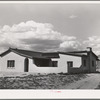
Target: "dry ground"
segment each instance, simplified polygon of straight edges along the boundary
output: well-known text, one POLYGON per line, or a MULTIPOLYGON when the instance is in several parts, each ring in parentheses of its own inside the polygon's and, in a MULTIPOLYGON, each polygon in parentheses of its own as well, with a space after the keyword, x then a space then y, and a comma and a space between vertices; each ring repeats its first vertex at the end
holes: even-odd
POLYGON ((100 73, 83 74, 76 74, 70 75, 61 73, 59 74, 41 74, 25 73, 0 73, 0 89, 100 89, 100 73))
POLYGON ((92 74, 88 74, 88 77, 85 78, 77 81, 75 81, 69 84, 66 84, 66 85, 60 88, 65 89, 100 89, 100 74, 98 73, 93 74, 92 72, 92 74))
POLYGON ((40 74, 24 73, 0 73, 0 89, 63 89, 64 87, 64 90, 66 86, 72 83, 74 83, 79 80, 82 80, 88 77, 91 77, 87 74, 77 74, 73 75, 59 74, 40 74))

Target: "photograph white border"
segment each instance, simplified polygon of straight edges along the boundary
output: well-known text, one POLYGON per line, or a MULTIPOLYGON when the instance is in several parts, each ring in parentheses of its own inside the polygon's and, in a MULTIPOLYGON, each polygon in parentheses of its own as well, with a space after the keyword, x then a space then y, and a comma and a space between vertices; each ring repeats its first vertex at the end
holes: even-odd
MULTIPOLYGON (((87 90, 55 90, 49 89, 51 90, 38 90, 28 89, 30 90, 22 89, 17 89, 19 90, 11 89, 0 89, 0 99, 100 99, 100 90, 91 90, 93 89, 87 90)), ((19 3, 20 5, 20 3, 25 4, 31 4, 29 3, 38 4, 36 3, 41 4, 100 4, 100 1, 0 1, 0 4, 6 3, 7 4, 19 3)))

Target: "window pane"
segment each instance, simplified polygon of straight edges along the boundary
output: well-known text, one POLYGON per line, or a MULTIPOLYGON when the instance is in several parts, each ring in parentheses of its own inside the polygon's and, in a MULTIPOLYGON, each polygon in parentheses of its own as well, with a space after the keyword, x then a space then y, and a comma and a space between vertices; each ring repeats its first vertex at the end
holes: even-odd
POLYGON ((52 65, 53 67, 57 67, 58 62, 56 61, 52 61, 52 65))
POLYGON ((13 60, 8 60, 7 63, 7 67, 15 67, 15 61, 13 60))
POLYGON ((13 67, 13 61, 11 61, 11 67, 13 67))
POLYGON ((11 67, 11 62, 9 60, 9 67, 11 67))
POLYGON ((73 67, 73 62, 72 61, 68 61, 67 63, 69 67, 73 67))

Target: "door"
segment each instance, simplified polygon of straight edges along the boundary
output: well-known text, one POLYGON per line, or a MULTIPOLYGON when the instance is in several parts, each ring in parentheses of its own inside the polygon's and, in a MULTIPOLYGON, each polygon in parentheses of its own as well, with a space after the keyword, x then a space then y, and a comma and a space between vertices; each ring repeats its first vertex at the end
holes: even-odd
POLYGON ((72 66, 73 68, 73 61, 68 61, 67 64, 68 73, 72 72, 71 71, 72 66))
POLYGON ((28 71, 29 67, 28 69, 29 65, 29 59, 27 58, 25 58, 24 63, 24 72, 28 72, 28 71))

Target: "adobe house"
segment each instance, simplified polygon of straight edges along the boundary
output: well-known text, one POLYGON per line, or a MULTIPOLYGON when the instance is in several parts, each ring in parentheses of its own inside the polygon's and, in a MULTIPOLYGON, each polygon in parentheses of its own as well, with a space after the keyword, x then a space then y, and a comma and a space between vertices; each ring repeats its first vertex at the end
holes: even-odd
POLYGON ((31 51, 27 50, 23 50, 19 49, 9 48, 9 49, 0 55, 0 71, 3 72, 25 72, 42 73, 58 73, 62 72, 65 73, 74 73, 91 72, 96 72, 96 63, 98 59, 98 57, 93 53, 91 47, 89 51, 82 51, 66 52, 45 52, 47 53, 31 51))

